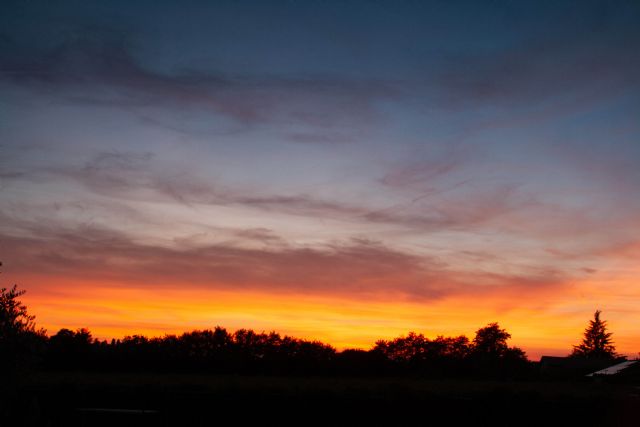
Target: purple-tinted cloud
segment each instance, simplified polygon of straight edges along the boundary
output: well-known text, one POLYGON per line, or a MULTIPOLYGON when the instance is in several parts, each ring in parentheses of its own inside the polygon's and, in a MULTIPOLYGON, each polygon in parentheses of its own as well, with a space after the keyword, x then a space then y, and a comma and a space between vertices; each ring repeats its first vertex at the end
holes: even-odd
POLYGON ((373 241, 359 240, 313 248, 283 248, 275 250, 250 249, 221 245, 170 248, 134 242, 121 233, 95 228, 67 230, 32 225, 30 235, 21 236, 3 235, 2 240, 11 250, 5 260, 16 274, 30 273, 33 265, 38 265, 38 274, 117 282, 136 283, 136 286, 155 288, 187 283, 191 286, 233 290, 253 290, 367 298, 373 298, 381 296, 427 300, 453 295, 506 292, 512 287, 524 292, 538 293, 561 288, 565 280, 559 273, 547 270, 531 272, 531 276, 505 275, 494 273, 477 273, 471 274, 453 269, 436 259, 395 250, 373 241))
MULTIPOLYGON (((381 209, 375 209, 365 204, 320 199, 310 194, 300 194, 286 195, 257 193, 251 190, 231 188, 218 182, 204 181, 188 173, 169 174, 154 167, 152 153, 107 152, 98 154, 80 168, 51 171, 59 176, 69 177, 81 183, 93 192, 123 199, 139 199, 145 197, 158 200, 171 200, 186 204, 237 205, 262 210, 312 217, 395 224, 426 231, 434 231, 448 229, 469 229, 497 218, 509 212, 525 207, 531 201, 519 197, 516 186, 506 185, 452 198, 439 198, 441 191, 425 192, 421 196, 409 198, 406 202, 394 204, 381 209)), ((428 171, 421 182, 428 186, 430 180, 441 174, 428 171)), ((394 186, 400 186, 400 181, 395 179, 394 186)), ((413 185, 416 178, 412 177, 409 184, 413 185)))

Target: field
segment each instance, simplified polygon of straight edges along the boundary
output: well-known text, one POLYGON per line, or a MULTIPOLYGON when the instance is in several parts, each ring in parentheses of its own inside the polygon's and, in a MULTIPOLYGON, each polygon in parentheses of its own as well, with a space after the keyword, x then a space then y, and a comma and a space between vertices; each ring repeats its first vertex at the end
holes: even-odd
POLYGON ((325 424, 330 425, 448 425, 455 424, 499 426, 546 425, 609 425, 616 426, 637 425, 640 391, 634 386, 593 382, 509 382, 461 380, 430 380, 399 378, 353 378, 287 377, 133 374, 74 373, 38 373, 22 379, 19 385, 4 389, 0 411, 3 421, 14 420, 16 425, 83 426, 194 426, 238 424, 289 425, 325 424))

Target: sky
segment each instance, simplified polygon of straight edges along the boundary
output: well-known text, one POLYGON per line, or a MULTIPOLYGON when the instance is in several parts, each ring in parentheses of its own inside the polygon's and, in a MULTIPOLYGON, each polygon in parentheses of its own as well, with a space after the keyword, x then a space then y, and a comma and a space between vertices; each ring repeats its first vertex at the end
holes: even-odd
POLYGON ((640 349, 640 4, 636 1, 229 1, 7 1, 0 5, 0 255, 3 287, 17 282, 38 324, 53 333, 62 328, 88 327, 100 339, 137 334, 155 336, 217 326, 269 330, 327 342, 339 348, 369 348, 377 341, 416 331, 428 336, 472 334, 488 322, 499 322, 531 358, 570 353, 596 309, 602 310, 619 352, 635 357, 640 349))

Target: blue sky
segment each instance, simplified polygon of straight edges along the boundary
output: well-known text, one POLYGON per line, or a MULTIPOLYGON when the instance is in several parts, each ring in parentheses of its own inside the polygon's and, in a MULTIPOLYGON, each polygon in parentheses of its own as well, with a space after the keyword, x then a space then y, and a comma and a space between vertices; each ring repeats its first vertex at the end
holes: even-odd
POLYGON ((486 306, 501 292, 500 307, 554 307, 545 298, 552 293, 559 308, 583 319, 601 298, 598 289, 606 283, 612 315, 625 312, 638 272, 634 264, 640 245, 640 95, 640 8, 637 2, 452 2, 382 1, 182 2, 6 1, 0 8, 0 239, 15 250, 2 254, 9 274, 28 283, 36 295, 50 288, 27 274, 85 279, 94 276, 142 289, 155 289, 159 279, 147 272, 161 267, 167 282, 207 290, 257 291, 272 295, 317 295, 353 300, 413 301, 425 304, 448 298, 475 298, 486 293, 486 306), (587 295, 583 303, 571 306, 569 289, 587 295), (170 258, 181 261, 173 268, 166 264, 170 258))

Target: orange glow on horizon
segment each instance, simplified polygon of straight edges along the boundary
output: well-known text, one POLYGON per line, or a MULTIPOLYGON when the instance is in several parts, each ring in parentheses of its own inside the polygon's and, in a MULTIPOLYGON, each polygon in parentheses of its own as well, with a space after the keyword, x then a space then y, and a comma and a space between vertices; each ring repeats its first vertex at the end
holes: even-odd
POLYGON ((239 0, 193 6, 101 3, 100 9, 85 1, 46 9, 35 1, 14 1, 2 10, 0 85, 0 287, 18 286, 37 325, 53 336, 61 329, 88 328, 100 341, 139 335, 154 337, 222 327, 231 333, 244 328, 323 342, 338 349, 370 349, 377 342, 416 332, 431 339, 441 336, 474 338, 477 330, 495 321, 512 336, 509 344, 523 349, 530 360, 571 354, 598 309, 608 324, 616 351, 633 359, 640 355, 640 34, 640 0, 526 7, 427 1, 283 2, 274 8, 267 2, 239 0))
POLYGON ((606 290, 588 283, 565 290, 560 296, 552 293, 532 302, 515 300, 512 294, 458 295, 432 301, 362 300, 310 295, 272 294, 248 291, 226 291, 190 288, 153 290, 105 283, 80 283, 48 279, 48 291, 28 284, 44 281, 38 278, 21 278, 22 288, 28 291, 23 298, 31 313, 37 316, 36 323, 52 334, 61 328, 88 327, 94 336, 101 339, 120 338, 127 335, 159 336, 222 326, 231 331, 242 328, 277 332, 301 338, 321 340, 341 350, 347 348, 369 348, 379 339, 388 339, 416 331, 433 338, 439 335, 451 336, 463 334, 473 339, 475 330, 491 322, 497 321, 512 334, 511 344, 523 348, 530 359, 536 360, 542 355, 566 355, 579 340, 594 309, 603 308, 619 352, 635 358, 640 347, 640 337, 634 327, 639 323, 637 314, 629 310, 633 304, 627 298, 639 299, 640 293, 629 286, 626 298, 607 298, 606 290))

